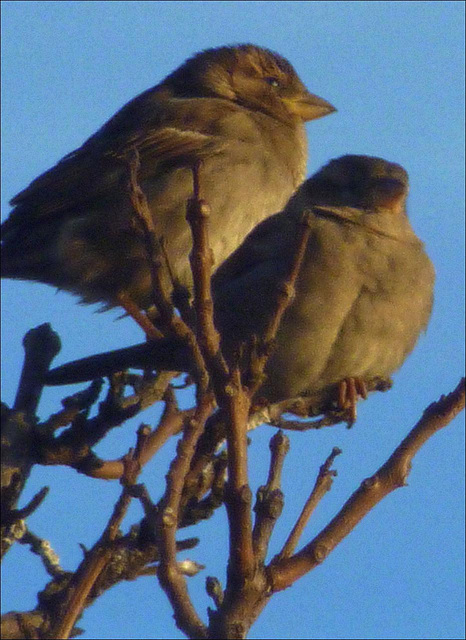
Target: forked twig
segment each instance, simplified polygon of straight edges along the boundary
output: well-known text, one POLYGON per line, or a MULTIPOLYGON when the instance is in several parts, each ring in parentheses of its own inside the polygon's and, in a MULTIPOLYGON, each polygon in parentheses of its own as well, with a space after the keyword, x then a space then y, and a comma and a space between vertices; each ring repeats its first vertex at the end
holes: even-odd
POLYGON ((282 549, 274 558, 272 562, 277 562, 286 558, 290 557, 293 553, 306 526, 313 512, 318 504, 325 494, 330 490, 336 471, 330 469, 335 457, 341 453, 340 449, 335 447, 325 462, 320 468, 314 487, 309 497, 306 502, 300 515, 285 543, 282 549))

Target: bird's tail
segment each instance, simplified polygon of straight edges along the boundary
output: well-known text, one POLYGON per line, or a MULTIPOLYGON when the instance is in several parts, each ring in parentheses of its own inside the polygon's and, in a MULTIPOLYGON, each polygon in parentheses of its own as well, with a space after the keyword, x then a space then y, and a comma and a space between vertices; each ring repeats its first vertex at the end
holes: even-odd
POLYGON ((61 283, 53 252, 55 244, 54 236, 56 232, 53 224, 42 224, 27 228, 20 224, 11 224, 12 220, 7 220, 2 225, 1 230, 2 234, 1 257, 1 278, 25 279, 53 284, 59 287, 61 283))

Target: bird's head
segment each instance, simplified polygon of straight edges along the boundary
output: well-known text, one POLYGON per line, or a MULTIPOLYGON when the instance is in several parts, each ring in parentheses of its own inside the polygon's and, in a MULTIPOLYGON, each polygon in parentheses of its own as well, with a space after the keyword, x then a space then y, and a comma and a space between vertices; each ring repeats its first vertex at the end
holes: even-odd
POLYGON ((226 99, 251 109, 264 112, 282 121, 307 121, 322 117, 336 110, 329 102, 308 92, 291 65, 285 58, 271 51, 249 44, 234 46, 228 46, 205 50, 191 58, 166 78, 163 84, 172 88, 175 96, 194 97, 216 97, 226 99))
POLYGON ((395 163, 389 162, 381 158, 361 155, 346 155, 331 161, 305 183, 301 188, 304 196, 314 204, 319 204, 331 206, 343 206, 376 212, 381 211, 390 211, 395 214, 404 213, 409 187, 408 175, 403 167, 395 163))

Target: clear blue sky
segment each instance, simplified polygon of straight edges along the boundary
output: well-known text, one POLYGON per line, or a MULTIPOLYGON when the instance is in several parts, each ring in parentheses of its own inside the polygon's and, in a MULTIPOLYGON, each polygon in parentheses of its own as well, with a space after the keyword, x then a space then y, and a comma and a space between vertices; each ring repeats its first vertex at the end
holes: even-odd
MULTIPOLYGON (((285 513, 271 543, 276 552, 313 483, 318 467, 336 444, 344 450, 335 463, 339 473, 332 490, 319 507, 304 537, 309 540, 335 513, 361 481, 376 470, 419 417, 427 404, 455 387, 463 370, 464 119, 464 2, 284 2, 3 2, 3 83, 3 169, 2 216, 8 215, 8 200, 43 171, 78 146, 129 99, 159 81, 195 51, 218 45, 250 42, 276 50, 290 60, 309 89, 334 103, 339 113, 310 124, 310 174, 330 159, 349 152, 378 155, 406 166, 411 178, 409 213, 416 230, 424 241, 437 270, 435 305, 429 330, 396 377, 394 388, 361 404, 355 429, 348 431, 342 426, 315 433, 293 434, 285 471, 285 513)), ((415 459, 408 487, 389 495, 322 564, 288 591, 275 596, 251 631, 250 638, 463 638, 464 585, 463 554, 464 495, 463 416, 430 441, 415 459)), ((3 283, 2 327, 3 353, 3 401, 12 403, 22 362, 22 337, 29 328, 50 321, 64 343, 56 363, 142 340, 141 331, 128 319, 116 321, 117 313, 95 314, 93 308, 76 305, 72 296, 43 285, 8 281, 3 283)), ((36 468, 28 484, 23 504, 45 483, 52 488, 48 498, 28 523, 37 535, 48 536, 65 569, 73 570, 80 558, 79 542, 91 547, 107 521, 120 486, 82 477, 69 468, 36 468)), ((108 591, 82 618, 83 638, 182 638, 174 625, 166 598, 154 579, 144 578, 108 591)), ((35 594, 47 581, 38 559, 19 544, 6 558, 3 573, 3 610, 28 609, 35 605, 35 594)), ((223 579, 226 539, 225 515, 222 510, 215 519, 179 536, 201 535, 201 546, 187 554, 208 567, 189 584, 202 616, 209 602, 202 588, 207 574, 223 579)), ((255 431, 249 455, 254 489, 265 480, 270 427, 255 431)), ((106 458, 122 455, 133 442, 138 419, 113 432, 97 452, 106 458)), ((163 478, 173 445, 146 467, 142 479, 156 499, 163 487, 163 478)), ((52 388, 45 393, 40 408, 41 418, 59 410, 62 391, 52 388)), ((133 506, 125 527, 141 518, 138 505, 133 506)), ((156 419, 152 409, 142 418, 153 425, 156 419)))

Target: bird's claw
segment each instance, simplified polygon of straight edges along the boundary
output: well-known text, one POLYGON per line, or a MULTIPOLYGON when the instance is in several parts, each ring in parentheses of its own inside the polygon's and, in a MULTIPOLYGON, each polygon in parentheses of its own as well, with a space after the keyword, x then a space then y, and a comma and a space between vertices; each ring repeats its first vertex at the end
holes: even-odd
POLYGON ((338 386, 338 407, 348 411, 348 427, 352 426, 355 422, 357 417, 357 402, 360 397, 366 400, 367 396, 367 390, 365 382, 361 378, 353 377, 342 379, 338 386))

